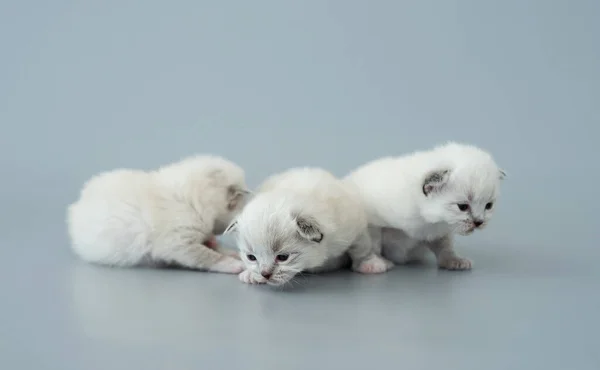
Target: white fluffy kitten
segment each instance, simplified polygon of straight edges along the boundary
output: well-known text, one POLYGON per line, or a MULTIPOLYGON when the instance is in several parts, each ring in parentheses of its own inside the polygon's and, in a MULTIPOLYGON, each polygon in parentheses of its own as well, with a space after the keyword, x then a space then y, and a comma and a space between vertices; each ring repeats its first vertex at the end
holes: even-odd
POLYGON ((506 175, 497 165, 490 154, 476 147, 452 142, 427 151, 419 152, 404 156, 382 158, 363 165, 347 176, 345 180, 358 186, 368 214, 371 236, 376 250, 383 248, 382 255, 394 262, 403 263, 420 260, 428 248, 436 255, 439 267, 452 270, 463 270, 472 268, 472 262, 455 254, 452 241, 453 233, 468 235, 476 229, 483 229, 492 217, 499 191, 499 183, 506 175))
POLYGON ((243 263, 232 252, 228 253, 218 245, 214 235, 222 233, 243 207, 247 191, 244 172, 241 168, 224 158, 213 156, 195 156, 150 172, 127 169, 119 169, 99 174, 89 180, 82 189, 79 200, 68 207, 67 218, 68 230, 74 252, 85 261, 106 265, 120 266, 173 264, 188 268, 227 273, 240 273, 243 269, 243 263))
POLYGON ((353 269, 362 273, 381 273, 387 271, 393 264, 374 254, 371 249, 367 220, 358 195, 351 186, 334 177, 331 173, 319 168, 296 168, 274 175, 267 179, 259 189, 259 193, 250 201, 226 232, 235 231, 241 257, 247 269, 238 276, 244 283, 266 283, 270 285, 283 285, 301 271, 320 272, 336 269, 342 266, 349 254, 353 269))

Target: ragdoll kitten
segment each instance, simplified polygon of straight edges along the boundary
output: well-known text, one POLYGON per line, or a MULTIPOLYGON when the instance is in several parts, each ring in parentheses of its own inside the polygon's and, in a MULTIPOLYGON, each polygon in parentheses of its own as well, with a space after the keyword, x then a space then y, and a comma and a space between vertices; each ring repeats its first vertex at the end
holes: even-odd
POLYGON ((213 156, 195 156, 150 172, 127 169, 119 169, 99 174, 88 181, 82 189, 79 200, 68 207, 67 216, 68 232, 71 239, 73 251, 81 258, 89 262, 114 266, 155 265, 172 264, 187 268, 234 274, 240 273, 244 267, 233 251, 226 252, 216 241, 215 234, 222 233, 245 204, 247 190, 244 172, 241 168, 224 158, 213 156))
POLYGON ((347 176, 345 180, 358 186, 369 218, 370 232, 375 250, 382 250, 382 255, 399 264, 421 260, 428 248, 434 253, 440 268, 454 270, 466 270, 472 267, 471 261, 455 254, 452 243, 453 233, 467 235, 486 226, 492 217, 499 192, 499 183, 506 175, 496 164, 490 154, 476 147, 451 142, 428 151, 418 152, 404 156, 382 158, 363 165, 347 176))
POLYGON ((261 186, 258 193, 245 207, 228 229, 226 233, 235 231, 241 257, 247 269, 239 275, 240 280, 246 283, 265 283, 276 286, 285 284, 301 271, 314 272, 322 272, 339 268, 349 256, 354 270, 363 273, 382 273, 388 270, 393 264, 374 254, 368 232, 366 215, 355 190, 323 169, 315 168, 295 168, 270 177, 261 186))

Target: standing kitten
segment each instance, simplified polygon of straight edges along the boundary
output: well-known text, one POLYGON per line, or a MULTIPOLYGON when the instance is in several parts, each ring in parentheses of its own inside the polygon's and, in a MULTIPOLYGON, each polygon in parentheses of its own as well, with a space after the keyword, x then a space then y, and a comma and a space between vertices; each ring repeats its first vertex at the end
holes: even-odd
POLYGON ((300 271, 321 272, 341 267, 346 253, 351 257, 353 270, 363 273, 381 273, 387 271, 393 264, 373 254, 367 227, 367 220, 358 195, 352 187, 344 183, 325 170, 317 168, 296 168, 268 178, 260 188, 255 198, 250 201, 228 230, 237 232, 237 242, 247 269, 238 276, 244 283, 266 283, 272 285, 282 285, 289 281, 300 271))
POLYGON ((346 180, 359 188, 368 214, 371 237, 377 250, 382 248, 383 255, 399 264, 421 259, 428 248, 436 255, 439 267, 452 270, 466 270, 472 267, 472 261, 456 255, 453 249, 452 234, 468 235, 476 229, 483 229, 491 219, 499 192, 499 183, 506 175, 496 164, 490 154, 473 146, 454 143, 449 143, 424 152, 416 152, 407 156, 382 158, 363 165, 347 176, 346 180))
POLYGON ((243 263, 217 245, 214 235, 222 233, 242 207, 247 193, 243 170, 228 160, 213 156, 195 156, 151 172, 138 170, 120 169, 102 173, 89 180, 82 189, 79 200, 68 207, 67 222, 73 250, 83 260, 100 264, 124 267, 145 264, 174 264, 188 268, 227 273, 240 273, 243 269, 243 263))

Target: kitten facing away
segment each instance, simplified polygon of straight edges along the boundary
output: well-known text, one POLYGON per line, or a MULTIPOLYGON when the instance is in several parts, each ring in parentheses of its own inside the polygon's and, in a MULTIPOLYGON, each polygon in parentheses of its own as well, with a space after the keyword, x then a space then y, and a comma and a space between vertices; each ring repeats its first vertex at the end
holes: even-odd
POLYGON ((240 273, 244 266, 235 253, 222 248, 215 239, 215 234, 221 234, 243 207, 248 193, 243 169, 222 157, 198 155, 150 172, 130 169, 118 169, 98 174, 86 182, 77 201, 69 206, 67 212, 67 226, 73 252, 83 260, 99 264, 123 267, 139 265, 175 265, 187 268, 234 274, 240 273))
POLYGON ((500 181, 505 177, 505 172, 499 168, 490 154, 474 146, 451 142, 426 151, 419 151, 405 156, 381 158, 365 164, 348 175, 345 180, 359 189, 368 216, 370 234, 376 251, 381 251, 383 256, 399 264, 421 260, 428 249, 435 254, 439 268, 453 270, 465 270, 473 268, 470 259, 459 257, 453 250, 453 234, 467 235, 486 226, 492 217, 499 194, 500 181))
POLYGON ((294 168, 270 177, 260 186, 256 195, 245 207, 225 233, 235 233, 242 260, 247 267, 239 276, 240 280, 246 283, 266 283, 273 286, 279 286, 288 282, 301 272, 324 272, 342 267, 349 256, 353 270, 363 273, 382 273, 388 270, 393 264, 374 254, 368 232, 366 216, 358 195, 352 187, 336 178, 330 173, 320 168, 294 168))

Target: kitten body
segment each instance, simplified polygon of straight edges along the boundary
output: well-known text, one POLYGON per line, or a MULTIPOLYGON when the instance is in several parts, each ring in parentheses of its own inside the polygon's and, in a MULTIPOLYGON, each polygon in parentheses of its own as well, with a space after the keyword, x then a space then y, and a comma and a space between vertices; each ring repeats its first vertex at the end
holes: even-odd
POLYGON ((244 205, 246 190, 244 170, 226 159, 214 156, 194 156, 151 172, 129 169, 119 169, 98 174, 86 182, 77 201, 69 206, 67 212, 67 224, 72 250, 83 260, 94 263, 122 267, 141 265, 173 264, 188 268, 227 273, 240 273, 243 269, 243 263, 231 253, 220 247, 216 241, 215 234, 221 234, 244 205))
POLYGON ((425 256, 427 250, 431 250, 436 256, 440 268, 456 270, 471 269, 472 262, 455 254, 452 242, 453 234, 468 235, 476 229, 483 229, 492 217, 499 191, 499 184, 505 173, 499 168, 490 154, 474 146, 450 142, 427 151, 421 151, 402 156, 377 159, 358 168, 344 179, 358 188, 367 213, 371 238, 376 251, 381 251, 382 255, 399 264, 420 260, 425 256))
POLYGON ((240 249, 240 255, 246 266, 246 270, 239 275, 241 281, 248 283, 266 283, 272 285, 281 285, 291 280, 296 274, 304 271, 311 272, 322 272, 339 268, 350 258, 353 270, 364 273, 381 273, 387 271, 393 264, 372 253, 367 226, 367 218, 357 193, 353 187, 334 177, 331 173, 319 168, 294 168, 270 177, 260 186, 256 195, 245 207, 228 230, 236 233, 237 243, 240 249))

